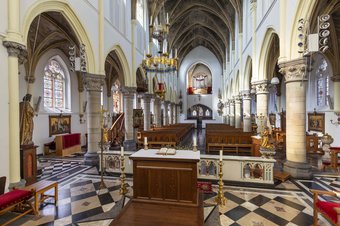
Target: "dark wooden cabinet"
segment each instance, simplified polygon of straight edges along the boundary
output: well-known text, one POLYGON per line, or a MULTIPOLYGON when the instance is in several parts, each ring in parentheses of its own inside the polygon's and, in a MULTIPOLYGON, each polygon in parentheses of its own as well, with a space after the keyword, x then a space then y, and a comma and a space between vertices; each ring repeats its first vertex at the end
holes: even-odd
POLYGON ((26 180, 26 185, 29 185, 35 183, 37 179, 36 180, 37 172, 37 167, 36 150, 37 146, 21 146, 20 151, 20 164, 21 174, 21 178, 26 180))

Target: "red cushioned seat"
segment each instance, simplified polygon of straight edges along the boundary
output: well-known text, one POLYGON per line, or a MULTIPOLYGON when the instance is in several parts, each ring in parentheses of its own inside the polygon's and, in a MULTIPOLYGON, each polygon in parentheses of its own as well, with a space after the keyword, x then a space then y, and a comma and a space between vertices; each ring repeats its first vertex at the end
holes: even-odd
POLYGON ((22 190, 14 189, 16 190, 13 190, 0 196, 0 210, 4 209, 9 206, 19 202, 26 199, 30 198, 32 195, 32 191, 22 190))
POLYGON ((340 207, 340 205, 339 203, 329 202, 322 201, 318 201, 316 204, 316 205, 320 210, 321 211, 326 215, 330 217, 335 223, 338 223, 338 215, 336 211, 335 212, 334 207, 340 207))

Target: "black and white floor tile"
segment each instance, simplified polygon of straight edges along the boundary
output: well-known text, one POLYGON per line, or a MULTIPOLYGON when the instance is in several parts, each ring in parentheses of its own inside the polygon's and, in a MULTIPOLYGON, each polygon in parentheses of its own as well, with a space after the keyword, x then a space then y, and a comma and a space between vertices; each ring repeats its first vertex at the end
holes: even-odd
MULTIPOLYGON (((43 173, 42 179, 54 180, 59 182, 59 197, 58 206, 53 206, 53 199, 46 201, 52 203, 40 206, 40 216, 26 216, 11 225, 93 225, 100 226, 109 225, 117 213, 117 209, 118 203, 121 203, 122 196, 119 194, 120 184, 119 178, 111 176, 105 176, 104 181, 107 189, 100 190, 101 181, 96 167, 91 167, 80 164, 65 161, 60 162, 56 161, 51 163, 43 173)), ((269 226, 275 225, 300 226, 312 225, 312 199, 309 189, 314 188, 328 190, 338 190, 340 184, 337 177, 319 175, 312 180, 289 180, 283 183, 279 184, 273 189, 227 186, 224 187, 224 193, 227 200, 226 206, 218 206, 219 218, 222 226, 232 225, 269 226)), ((207 218, 215 205, 213 201, 217 193, 217 185, 213 185, 213 193, 204 195, 205 205, 205 215, 207 218)), ((130 191, 128 195, 131 196, 133 183, 131 178, 127 178, 127 183, 130 191)), ((331 225, 324 219, 319 216, 319 225, 331 225)), ((0 226, 3 220, 0 217, 0 226)))

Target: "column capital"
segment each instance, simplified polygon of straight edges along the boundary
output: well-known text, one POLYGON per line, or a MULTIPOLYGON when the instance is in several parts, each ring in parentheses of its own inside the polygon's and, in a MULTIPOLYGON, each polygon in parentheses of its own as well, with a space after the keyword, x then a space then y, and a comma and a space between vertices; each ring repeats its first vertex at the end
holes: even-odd
POLYGON ((26 47, 23 45, 19 43, 11 41, 3 41, 3 45, 7 48, 8 54, 10 56, 18 57, 21 56, 27 56, 27 54, 26 47))
POLYGON ((259 80, 261 81, 256 81, 251 84, 254 85, 256 90, 256 94, 268 94, 269 92, 268 87, 269 89, 268 84, 269 86, 268 81, 269 80, 259 80))
POLYGON ((340 82, 340 74, 336 75, 333 75, 331 78, 332 81, 335 82, 340 82))
POLYGON ((256 11, 257 5, 257 0, 250 0, 251 7, 251 11, 256 11))
POLYGON ((31 75, 26 75, 24 78, 27 83, 29 83, 33 84, 35 81, 35 77, 31 75))
POLYGON ((145 103, 146 102, 150 102, 153 97, 154 99, 154 94, 146 93, 142 96, 142 97, 145 103))
POLYGON ((289 61, 281 62, 283 63, 279 64, 280 72, 281 73, 285 76, 286 83, 293 82, 303 82, 307 81, 306 76, 305 78, 306 70, 308 70, 308 65, 307 67, 310 58, 308 57, 309 58, 303 57, 305 58, 299 58, 289 61))
POLYGON ((85 87, 87 91, 101 92, 102 90, 102 86, 104 85, 105 81, 105 75, 97 74, 93 74, 87 73, 85 74, 84 83, 85 87))
POLYGON ((122 87, 122 93, 125 95, 130 95, 128 94, 133 95, 136 93, 137 88, 135 87, 129 87, 126 86, 122 87))
POLYGON ((241 92, 241 93, 243 100, 251 100, 251 97, 250 90, 244 90, 242 91, 241 92))

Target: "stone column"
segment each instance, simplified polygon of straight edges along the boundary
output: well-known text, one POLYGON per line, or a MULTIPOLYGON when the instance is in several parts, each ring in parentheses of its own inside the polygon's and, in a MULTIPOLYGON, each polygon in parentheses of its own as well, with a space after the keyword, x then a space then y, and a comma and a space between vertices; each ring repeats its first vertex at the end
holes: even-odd
POLYGON ((333 82, 334 92, 333 90, 334 96, 334 112, 336 113, 340 113, 340 75, 335 75, 331 77, 331 79, 333 82))
POLYGON ((160 98, 156 97, 155 96, 154 103, 154 116, 156 127, 161 127, 161 102, 160 98))
POLYGON ((240 96, 241 95, 237 95, 236 97, 235 95, 235 128, 241 128, 241 110, 242 100, 240 96))
POLYGON ((286 154, 287 160, 284 164, 284 170, 296 178, 311 178, 311 167, 306 160, 306 82, 307 80, 305 76, 306 67, 307 63, 305 58, 300 58, 291 61, 285 62, 279 65, 281 69, 280 72, 285 76, 286 84, 286 154))
POLYGON ((20 138, 19 105, 19 99, 20 101, 19 92, 19 74, 18 59, 19 55, 26 51, 25 46, 22 45, 16 42, 8 41, 4 41, 3 44, 7 49, 8 53, 8 85, 9 89, 8 100, 9 120, 8 124, 9 128, 9 162, 10 160, 9 169, 9 176, 10 188, 15 187, 23 187, 26 182, 24 179, 21 179, 20 172, 20 138))
POLYGON ((101 139, 101 96, 102 88, 104 84, 105 80, 105 75, 101 75, 91 74, 87 73, 85 77, 85 87, 87 91, 87 105, 88 109, 87 118, 88 147, 87 153, 85 155, 85 165, 99 165, 99 160, 98 151, 101 151, 98 144, 101 139))
POLYGON ((226 124, 229 125, 230 123, 230 103, 229 99, 228 99, 225 104, 226 112, 226 124))
POLYGON ((250 132, 252 131, 251 118, 251 100, 250 91, 248 90, 244 91, 243 92, 243 127, 243 132, 250 132))
POLYGON ((136 151, 136 142, 134 139, 133 117, 133 103, 135 95, 136 89, 136 87, 123 87, 122 92, 124 96, 124 101, 123 106, 124 106, 125 134, 125 139, 123 144, 126 151, 136 151))
POLYGON ((173 105, 174 111, 174 124, 177 124, 178 107, 177 109, 177 107, 178 105, 174 103, 173 105))
POLYGON ((150 105, 151 99, 155 96, 152 94, 144 94, 143 98, 144 106, 144 130, 146 131, 150 130, 151 118, 150 109, 150 105))
POLYGON ((269 95, 268 86, 268 81, 266 80, 261 80, 263 81, 254 82, 253 84, 255 85, 256 89, 257 100, 256 104, 257 118, 257 124, 258 128, 257 131, 259 134, 264 131, 264 127, 265 128, 267 124, 268 108, 268 93, 269 95))
POLYGON ((164 113, 163 118, 164 126, 169 124, 169 120, 168 109, 169 101, 164 101, 163 103, 164 109, 164 113))
POLYGON ((169 124, 173 124, 173 118, 174 120, 173 114, 174 110, 173 112, 173 103, 171 102, 170 101, 168 105, 169 107, 169 124))
POLYGON ((230 105, 229 118, 230 126, 235 126, 235 103, 234 99, 230 99, 230 105))

